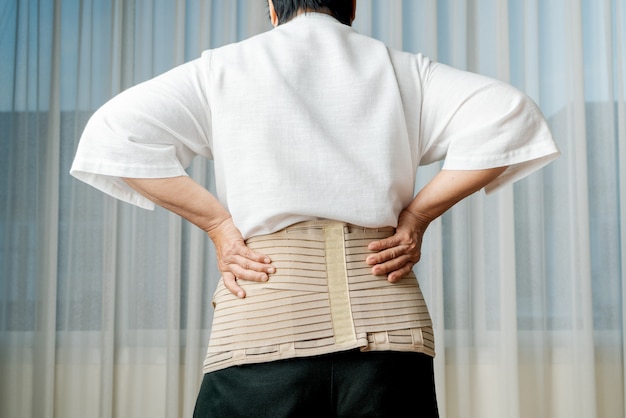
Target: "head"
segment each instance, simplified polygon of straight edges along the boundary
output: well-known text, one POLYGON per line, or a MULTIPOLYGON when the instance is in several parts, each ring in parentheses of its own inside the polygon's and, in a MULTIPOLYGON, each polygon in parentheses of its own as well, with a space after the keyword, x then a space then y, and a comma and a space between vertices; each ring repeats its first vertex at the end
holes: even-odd
POLYGON ((319 12, 328 14, 334 17, 342 23, 350 26, 355 17, 356 7, 356 0, 268 0, 270 16, 273 25, 277 26, 288 21, 297 15, 304 12, 319 12))

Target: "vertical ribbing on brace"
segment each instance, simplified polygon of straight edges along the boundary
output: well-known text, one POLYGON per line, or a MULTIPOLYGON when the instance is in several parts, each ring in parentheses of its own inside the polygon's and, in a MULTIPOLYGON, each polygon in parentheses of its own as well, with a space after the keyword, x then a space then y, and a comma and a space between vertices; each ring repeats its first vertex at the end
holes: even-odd
POLYGON ((336 345, 349 345, 356 343, 356 334, 353 321, 348 290, 348 281, 346 269, 346 263, 344 237, 344 224, 333 224, 324 226, 325 249, 329 294, 329 298, 333 328, 336 345))

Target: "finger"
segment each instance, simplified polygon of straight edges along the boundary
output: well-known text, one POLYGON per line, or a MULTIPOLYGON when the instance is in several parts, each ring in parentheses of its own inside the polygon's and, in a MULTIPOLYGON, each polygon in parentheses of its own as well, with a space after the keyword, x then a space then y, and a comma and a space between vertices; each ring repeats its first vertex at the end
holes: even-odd
MULTIPOLYGON (((250 270, 267 274, 271 274, 275 272, 275 268, 271 264, 271 260, 269 256, 256 252, 247 247, 243 242, 239 245, 235 245, 227 251, 223 251, 217 256, 222 260, 224 265, 237 265, 246 270, 250 270)), ((241 273, 237 271, 236 276, 242 278, 239 274, 241 273)))
POLYGON ((275 273, 275 268, 271 264, 267 264, 262 262, 255 261, 240 255, 232 257, 231 264, 237 265, 244 270, 248 270, 267 274, 271 274, 275 273))
POLYGON ((400 240, 398 236, 394 234, 390 237, 380 240, 371 242, 368 246, 369 251, 381 251, 393 247, 400 245, 400 240))
POLYGON ((381 267, 380 272, 374 275, 386 277, 388 281, 393 283, 401 280, 405 276, 410 273, 415 263, 410 260, 403 264, 396 264, 394 267, 388 264, 384 266, 375 266, 377 267, 381 267))
POLYGON ((395 283, 401 280, 408 274, 411 272, 413 265, 412 263, 408 263, 400 269, 392 272, 387 275, 387 280, 392 283, 395 283))
POLYGON ((374 265, 384 263, 407 254, 408 246, 397 246, 387 249, 383 250, 378 253, 369 255, 366 259, 366 263, 370 265, 374 265))
POLYGON ((251 260, 257 263, 266 265, 271 263, 270 257, 264 254, 255 251, 250 249, 247 245, 244 245, 242 249, 241 254, 243 257, 251 260))
POLYGON ((247 246, 243 240, 239 240, 226 243, 222 245, 216 245, 216 249, 220 257, 228 262, 232 262, 237 257, 241 257, 245 259, 250 260, 258 264, 262 264, 266 265, 271 263, 270 257, 264 254, 252 250, 247 246))
POLYGON ((234 295, 240 298, 245 298, 245 292, 243 288, 241 288, 237 282, 236 277, 233 273, 225 272, 222 277, 223 282, 226 288, 234 295))
MULTIPOLYGON (((228 264, 228 271, 235 275, 238 279, 243 280, 259 282, 266 282, 269 278, 268 273, 261 271, 261 272, 246 268, 240 264, 228 264)), ((243 263, 246 265, 248 263, 243 263)))
POLYGON ((409 255, 404 254, 383 263, 377 264, 372 267, 372 274, 377 275, 387 275, 391 273, 404 267, 407 263, 414 264, 409 255))

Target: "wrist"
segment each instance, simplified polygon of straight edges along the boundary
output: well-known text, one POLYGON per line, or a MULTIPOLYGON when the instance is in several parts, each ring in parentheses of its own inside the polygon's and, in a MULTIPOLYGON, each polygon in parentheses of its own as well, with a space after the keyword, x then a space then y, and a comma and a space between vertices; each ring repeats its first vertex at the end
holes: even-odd
POLYGON ((412 225, 416 232, 422 235, 430 224, 435 218, 419 212, 413 211, 406 207, 400 214, 399 220, 399 224, 408 224, 412 225))
POLYGON ((203 228, 211 240, 215 242, 215 240, 227 230, 234 226, 232 218, 229 214, 225 214, 225 215, 215 218, 210 221, 207 226, 203 228))

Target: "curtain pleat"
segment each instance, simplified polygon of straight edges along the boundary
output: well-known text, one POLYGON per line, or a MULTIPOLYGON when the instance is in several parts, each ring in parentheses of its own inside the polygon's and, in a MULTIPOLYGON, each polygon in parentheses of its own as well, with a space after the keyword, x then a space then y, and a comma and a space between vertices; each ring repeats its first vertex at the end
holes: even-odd
MULTIPOLYGON (((616 108, 616 123, 612 125, 617 127, 617 136, 623 139, 626 131, 626 23, 626 3, 617 1, 612 6, 611 11, 613 18, 611 22, 615 29, 613 33, 613 59, 615 94, 614 100, 617 104, 616 108)), ((620 336, 621 336, 621 349, 622 369, 613 370, 615 376, 614 381, 619 381, 619 376, 621 371, 622 391, 626 391, 626 287, 623 283, 626 276, 626 263, 622 261, 626 259, 626 245, 620 245, 620 252, 618 256, 621 261, 620 278, 621 297, 619 304, 622 309, 620 336)), ((626 164, 618 164, 618 192, 619 211, 617 216, 621 220, 626 219, 626 164)), ((617 141, 617 154, 619 162, 626 161, 626 141, 617 141)), ((626 222, 620 221, 619 242, 622 243, 626 242, 626 222)), ((619 343, 613 345, 613 358, 620 359, 619 343)), ((626 412, 626 395, 622 399, 622 411, 626 412)), ((615 293, 620 294, 616 286, 615 293)), ((612 363, 619 364, 619 359, 612 363)))
MULTIPOLYGON (((144 211, 119 202, 70 178, 68 171, 82 130, 93 111, 118 92, 198 56, 203 50, 238 41, 270 29, 264 0, 6 0, 0 4, 0 417, 179 417, 192 415, 211 325, 211 297, 219 279, 213 245, 204 232, 164 210, 144 211)), ((436 343, 435 373, 441 417, 622 417, 626 415, 626 282, 626 110, 626 0, 359 0, 354 28, 396 47, 511 83, 528 94, 542 108, 563 154, 559 160, 493 196, 476 193, 432 223, 424 238, 422 258, 415 269, 431 313, 436 343)), ((213 162, 196 159, 187 172, 214 192, 213 162)), ((420 168, 416 181, 418 190, 440 169, 439 163, 420 168)))

